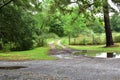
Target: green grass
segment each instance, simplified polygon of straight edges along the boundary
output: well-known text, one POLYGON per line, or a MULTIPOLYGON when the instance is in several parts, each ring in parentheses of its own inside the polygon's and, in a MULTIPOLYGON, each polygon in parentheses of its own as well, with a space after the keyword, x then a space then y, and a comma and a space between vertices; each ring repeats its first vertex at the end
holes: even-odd
POLYGON ((55 60, 56 58, 48 55, 49 48, 47 47, 39 47, 41 48, 36 48, 32 50, 24 51, 20 51, 8 52, 4 52, 0 53, 0 60, 55 60))
POLYGON ((61 44, 66 45, 70 44, 69 43, 68 40, 69 42, 68 37, 64 37, 62 38, 61 39, 61 44))
MULTIPOLYGON (((120 47, 112 47, 106 48, 105 45, 68 45, 68 37, 62 37, 64 38, 60 38, 62 39, 61 43, 64 45, 65 45, 70 48, 80 50, 88 50, 101 51, 111 51, 120 52, 120 47)), ((117 43, 117 45, 120 45, 120 43, 117 43)))
POLYGON ((108 47, 110 48, 104 47, 106 45, 90 45, 82 46, 84 45, 80 45, 78 46, 69 46, 70 48, 80 50, 89 50, 102 51, 115 51, 120 52, 120 47, 108 47))
POLYGON ((56 42, 61 38, 51 38, 46 40, 47 42, 48 43, 52 41, 56 42))

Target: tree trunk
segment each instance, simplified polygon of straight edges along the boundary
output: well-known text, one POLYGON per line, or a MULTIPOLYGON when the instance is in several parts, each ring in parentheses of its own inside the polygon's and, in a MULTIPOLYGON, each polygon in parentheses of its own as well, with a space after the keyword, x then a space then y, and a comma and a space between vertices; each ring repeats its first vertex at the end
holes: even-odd
POLYGON ((110 26, 109 12, 109 6, 107 0, 102 0, 104 1, 103 4, 104 2, 103 6, 104 18, 105 29, 106 37, 106 47, 111 47, 109 46, 114 45, 112 36, 112 32, 110 26))

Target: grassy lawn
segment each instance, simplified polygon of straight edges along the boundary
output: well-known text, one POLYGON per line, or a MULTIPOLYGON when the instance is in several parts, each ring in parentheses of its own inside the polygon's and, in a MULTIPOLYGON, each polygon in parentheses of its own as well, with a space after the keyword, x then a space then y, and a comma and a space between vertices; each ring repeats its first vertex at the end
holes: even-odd
POLYGON ((90 50, 103 51, 107 51, 105 52, 109 51, 113 51, 120 52, 120 47, 108 47, 110 48, 104 47, 106 45, 90 45, 82 46, 84 45, 72 46, 70 45, 69 47, 73 49, 82 50, 90 50))
POLYGON ((55 60, 56 58, 48 55, 47 52, 48 54, 49 48, 47 47, 39 47, 41 48, 36 48, 32 50, 25 51, 21 51, 7 52, 2 53, 4 52, 1 52, 0 55, 0 60, 55 60))
POLYGON ((64 37, 60 39, 63 40, 60 42, 64 45, 65 45, 70 48, 80 50, 90 50, 99 51, 103 51, 108 52, 106 51, 110 52, 108 51, 120 52, 120 43, 116 43, 114 44, 119 46, 117 47, 110 47, 108 48, 104 46, 106 45, 68 45, 68 37, 64 37))

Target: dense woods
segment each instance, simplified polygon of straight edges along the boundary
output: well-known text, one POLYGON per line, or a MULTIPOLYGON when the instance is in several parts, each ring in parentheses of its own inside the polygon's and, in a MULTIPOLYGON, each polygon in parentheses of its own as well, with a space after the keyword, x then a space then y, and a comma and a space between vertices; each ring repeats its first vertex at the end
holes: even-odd
MULTIPOLYGON (((86 35, 91 34, 91 38, 95 38, 94 37, 95 34, 99 34, 106 33, 106 46, 108 47, 114 44, 112 35, 112 31, 115 32, 120 32, 120 17, 119 12, 110 5, 107 0, 93 0, 93 3, 89 0, 86 1, 82 0, 1 0, 0 3, 0 49, 19 50, 26 50, 31 49, 38 46, 44 46, 45 42, 45 39, 49 38, 62 37, 69 36, 73 38, 77 38, 80 35, 86 35), (113 16, 108 14, 113 13, 113 16)), ((119 10, 119 5, 120 1, 118 0, 112 0, 113 3, 117 5, 116 6, 119 10)))

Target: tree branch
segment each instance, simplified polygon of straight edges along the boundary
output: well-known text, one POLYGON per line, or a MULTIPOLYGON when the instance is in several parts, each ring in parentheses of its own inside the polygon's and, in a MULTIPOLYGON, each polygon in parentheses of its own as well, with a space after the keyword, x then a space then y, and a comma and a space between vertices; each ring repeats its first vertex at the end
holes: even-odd
POLYGON ((73 17, 72 23, 75 22, 75 19, 76 21, 81 12, 85 12, 83 11, 85 10, 93 5, 95 3, 90 3, 92 4, 88 4, 84 6, 80 6, 80 3, 79 6, 80 11, 79 9, 77 16, 74 18, 73 17))
POLYGON ((1 9, 5 6, 12 2, 14 0, 9 0, 9 1, 0 6, 0 10, 1 9))

